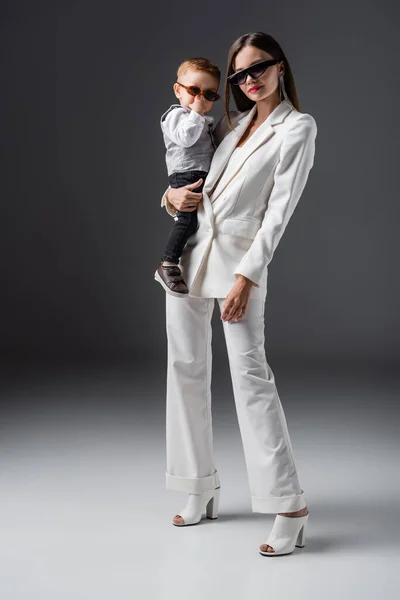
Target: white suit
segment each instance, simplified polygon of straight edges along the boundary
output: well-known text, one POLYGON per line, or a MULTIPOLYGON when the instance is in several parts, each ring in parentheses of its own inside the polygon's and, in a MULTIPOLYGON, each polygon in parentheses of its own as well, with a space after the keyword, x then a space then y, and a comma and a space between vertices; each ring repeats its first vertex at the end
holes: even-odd
MULTIPOLYGON (((196 493, 201 493, 220 485, 219 475, 213 461, 211 411, 211 318, 216 298, 221 310, 227 294, 237 281, 235 274, 242 274, 254 282, 245 318, 236 323, 223 323, 239 425, 243 443, 254 512, 291 512, 306 506, 304 493, 299 484, 285 418, 276 387, 273 373, 266 360, 264 344, 264 308, 267 289, 268 265, 306 184, 309 172, 313 165, 317 127, 312 116, 296 110, 284 99, 241 148, 236 148, 256 109, 256 105, 249 111, 233 114, 234 131, 230 130, 224 116, 214 130, 217 147, 203 191, 203 201, 198 208, 199 229, 190 237, 182 255, 180 266, 190 292, 189 297, 182 299, 166 294, 166 317, 168 340, 167 409, 167 461, 166 488, 196 493)), ((176 209, 166 201, 164 194, 161 203, 173 217, 176 209)))

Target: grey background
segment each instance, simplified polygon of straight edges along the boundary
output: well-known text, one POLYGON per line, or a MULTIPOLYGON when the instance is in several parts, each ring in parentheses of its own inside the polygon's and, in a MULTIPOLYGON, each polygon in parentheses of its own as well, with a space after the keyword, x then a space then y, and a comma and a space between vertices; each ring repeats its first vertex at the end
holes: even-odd
MULTIPOLYGON (((2 88, 1 115, 1 278, 2 282, 0 351, 5 358, 137 360, 152 361, 164 351, 164 293, 152 278, 171 220, 158 205, 167 180, 159 116, 174 100, 172 89, 177 65, 187 56, 205 55, 219 64, 224 76, 228 50, 233 41, 244 32, 261 30, 273 34, 283 46, 293 70, 302 110, 315 116, 318 128, 315 164, 301 200, 271 263, 266 328, 275 357, 397 363, 400 345, 397 227, 400 214, 397 190, 397 110, 399 85, 397 76, 398 10, 392 2, 301 2, 265 3, 218 2, 188 5, 177 2, 141 4, 82 0, 78 2, 10 2, 3 4, 1 19, 2 88)), ((211 112, 217 119, 223 112, 222 102, 211 112)), ((216 331, 215 352, 223 342, 216 331)))
MULTIPOLYGON (((8 600, 85 600, 90 599, 205 600, 270 597, 312 600, 397 598, 399 586, 398 478, 399 383, 398 184, 398 8, 394 2, 247 1, 142 3, 97 0, 26 2, 2 2, 0 28, 1 65, 0 190, 1 200, 0 389, 0 577, 2 596, 8 600), (177 65, 187 56, 206 55, 225 70, 228 48, 240 34, 260 30, 272 34, 282 44, 293 69, 302 109, 315 117, 318 127, 315 163, 304 193, 270 265, 266 317, 266 347, 288 423, 296 463, 310 513, 307 546, 275 561, 257 554, 272 526, 274 515, 252 514, 246 469, 218 311, 214 313, 212 407, 216 465, 221 477, 220 518, 187 528, 171 527, 171 519, 186 505, 186 495, 165 490, 165 400, 166 354, 164 293, 152 277, 172 219, 159 206, 167 180, 159 116, 174 100, 172 89, 177 65)), ((222 103, 212 114, 222 116, 222 103)))

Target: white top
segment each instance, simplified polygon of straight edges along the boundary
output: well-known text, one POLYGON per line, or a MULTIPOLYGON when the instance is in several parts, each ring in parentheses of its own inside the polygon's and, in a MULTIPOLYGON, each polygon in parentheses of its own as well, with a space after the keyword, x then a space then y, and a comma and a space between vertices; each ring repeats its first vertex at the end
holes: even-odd
POLYGON ((240 153, 244 149, 244 145, 242 146, 236 146, 229 159, 216 185, 209 196, 210 200, 212 200, 213 196, 218 190, 219 193, 219 188, 226 185, 226 180, 230 173, 233 165, 234 165, 235 159, 240 153))

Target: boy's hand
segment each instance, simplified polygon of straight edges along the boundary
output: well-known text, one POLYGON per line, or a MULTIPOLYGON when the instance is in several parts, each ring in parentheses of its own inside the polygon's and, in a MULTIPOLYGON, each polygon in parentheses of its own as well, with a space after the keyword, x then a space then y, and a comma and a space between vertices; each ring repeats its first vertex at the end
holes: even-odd
POLYGON ((199 96, 196 96, 192 104, 190 105, 192 110, 193 110, 198 113, 202 116, 204 116, 206 107, 206 102, 203 96, 201 95, 197 95, 199 96))

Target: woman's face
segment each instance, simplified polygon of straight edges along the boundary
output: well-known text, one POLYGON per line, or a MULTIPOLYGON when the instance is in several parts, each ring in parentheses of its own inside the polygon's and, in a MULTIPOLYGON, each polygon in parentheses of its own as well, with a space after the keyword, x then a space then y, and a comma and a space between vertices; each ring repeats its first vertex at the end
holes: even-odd
MULTIPOLYGON (((280 98, 278 88, 279 82, 278 78, 279 74, 283 74, 283 60, 281 62, 268 67, 266 71, 258 78, 252 78, 248 73, 245 83, 239 86, 243 93, 250 99, 257 102, 275 94, 280 98)), ((233 68, 235 72, 250 66, 251 64, 274 58, 272 55, 254 46, 246 46, 239 51, 233 62, 233 68)))

